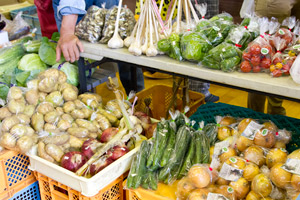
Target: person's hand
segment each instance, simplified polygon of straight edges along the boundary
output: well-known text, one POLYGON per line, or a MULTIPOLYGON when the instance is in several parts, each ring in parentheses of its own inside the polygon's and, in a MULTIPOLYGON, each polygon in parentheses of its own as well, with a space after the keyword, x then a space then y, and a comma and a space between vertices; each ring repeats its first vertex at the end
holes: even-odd
POLYGON ((80 52, 83 52, 83 46, 79 39, 72 33, 68 33, 61 35, 61 36, 58 42, 58 44, 56 50, 56 61, 58 62, 61 58, 61 54, 62 52, 64 56, 66 61, 74 62, 74 61, 79 59, 80 55, 80 52))

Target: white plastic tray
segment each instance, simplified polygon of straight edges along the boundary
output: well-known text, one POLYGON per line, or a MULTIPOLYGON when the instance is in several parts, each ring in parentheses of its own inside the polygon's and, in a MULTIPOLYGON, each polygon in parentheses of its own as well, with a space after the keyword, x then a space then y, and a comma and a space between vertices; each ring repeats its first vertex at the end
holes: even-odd
POLYGON ((36 171, 53 179, 77 191, 81 192, 81 194, 87 197, 91 197, 99 193, 100 190, 104 188, 109 184, 119 177, 124 173, 130 169, 131 163, 134 156, 139 149, 139 146, 126 154, 122 157, 117 160, 91 178, 86 178, 78 176, 74 173, 48 161, 37 156, 29 155, 30 161, 29 170, 36 171))

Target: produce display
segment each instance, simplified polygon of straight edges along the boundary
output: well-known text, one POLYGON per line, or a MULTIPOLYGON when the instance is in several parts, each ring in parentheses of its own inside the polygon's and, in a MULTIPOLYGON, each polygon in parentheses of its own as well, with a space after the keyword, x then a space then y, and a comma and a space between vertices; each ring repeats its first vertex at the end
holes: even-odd
POLYGON ((140 142, 146 138, 141 135, 144 126, 146 132, 151 124, 151 119, 142 113, 136 113, 137 117, 133 115, 128 115, 127 110, 131 110, 130 104, 119 99, 109 101, 106 106, 102 105, 102 97, 96 94, 88 93, 78 95, 78 88, 68 83, 66 73, 54 68, 52 68, 38 74, 38 78, 32 80, 27 83, 27 87, 11 87, 8 93, 6 106, 0 108, 0 118, 2 121, 0 139, 0 145, 5 148, 23 153, 35 154, 48 161, 59 165, 80 175, 91 177, 110 164, 134 148, 138 146, 140 142))
POLYGON ((249 118, 237 119, 230 116, 216 117, 217 124, 200 125, 201 129, 196 131, 191 127, 187 126, 184 121, 184 117, 177 116, 174 120, 158 122, 154 137, 150 140, 144 141, 140 150, 133 162, 127 181, 127 188, 134 189, 140 186, 146 189, 156 190, 158 181, 168 184, 172 184, 177 178, 177 199, 185 199, 189 200, 200 199, 249 199, 295 199, 299 196, 300 190, 299 169, 298 165, 300 161, 299 153, 299 149, 289 154, 285 149, 291 139, 291 133, 284 129, 279 129, 272 121, 259 121, 249 118), (169 151, 169 141, 175 142, 173 149, 169 151), (168 162, 164 162, 165 155, 169 156, 168 162), (164 126, 168 129, 166 130, 159 128, 164 126), (167 128, 168 124, 172 129, 167 128), (164 137, 169 137, 167 141, 164 137), (156 141, 160 141, 157 145, 156 141), (164 149, 161 153, 160 149, 164 149), (179 127, 176 132, 176 127, 179 127))

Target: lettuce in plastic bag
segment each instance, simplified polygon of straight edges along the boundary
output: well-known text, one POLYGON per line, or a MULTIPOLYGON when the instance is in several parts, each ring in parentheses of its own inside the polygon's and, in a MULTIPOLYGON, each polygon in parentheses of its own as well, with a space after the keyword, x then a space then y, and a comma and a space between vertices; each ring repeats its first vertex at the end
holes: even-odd
POLYGON ((67 82, 75 86, 77 86, 79 83, 79 79, 78 66, 75 65, 68 62, 61 62, 63 63, 58 63, 52 66, 52 68, 56 68, 64 72, 67 76, 67 82))

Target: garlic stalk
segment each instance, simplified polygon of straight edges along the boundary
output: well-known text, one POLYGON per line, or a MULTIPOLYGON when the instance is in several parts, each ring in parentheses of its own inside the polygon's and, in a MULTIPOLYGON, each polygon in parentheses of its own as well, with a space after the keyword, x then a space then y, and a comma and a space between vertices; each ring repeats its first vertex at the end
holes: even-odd
POLYGON ((195 21, 196 24, 200 21, 196 12, 191 2, 191 0, 187 0, 189 4, 191 11, 193 15, 193 17, 195 21))
POLYGON ((174 32, 179 33, 180 33, 180 29, 181 15, 182 11, 181 10, 182 6, 181 8, 182 4, 181 0, 178 0, 177 16, 177 24, 176 31, 174 32))
POLYGON ((145 30, 146 28, 145 35, 145 39, 144 43, 141 48, 143 54, 146 54, 146 52, 148 48, 148 40, 149 28, 148 23, 149 25, 149 17, 147 14, 146 19, 146 25, 145 30))
MULTIPOLYGON (((149 6, 148 15, 150 20, 148 21, 150 21, 149 26, 150 24, 150 35, 149 33, 150 41, 149 48, 147 49, 146 54, 148 56, 156 56, 158 52, 153 43, 153 36, 154 38, 153 33, 154 35, 153 30, 153 24, 154 20, 152 19, 152 15, 154 15, 154 13, 152 13, 152 10, 150 5, 149 6)), ((150 0, 149 3, 150 4, 150 0)))
POLYGON ((190 23, 191 20, 190 17, 189 13, 190 14, 189 6, 187 4, 187 0, 184 0, 185 14, 187 26, 188 31, 191 27, 190 26, 191 21, 190 23))
POLYGON ((138 24, 139 23, 136 23, 132 32, 131 35, 124 40, 124 44, 127 48, 128 47, 134 42, 135 38, 134 36, 135 36, 137 30, 138 24))
MULTIPOLYGON (((154 32, 156 36, 156 40, 155 43, 156 43, 160 40, 158 32, 159 32, 157 23, 159 22, 155 22, 155 18, 154 12, 153 14, 152 17, 153 15, 153 20, 155 23, 154 24, 154 32)), ((153 12, 153 10, 151 11, 153 12)), ((153 4, 152 5, 153 7, 153 4)))
POLYGON ((159 14, 161 14, 162 9, 164 2, 164 0, 161 0, 159 10, 159 14))
POLYGON ((122 6, 122 0, 119 0, 118 10, 117 14, 117 18, 115 24, 115 28, 113 37, 108 41, 108 47, 111 48, 115 49, 116 48, 122 48, 124 44, 123 45, 123 41, 120 36, 118 32, 119 28, 119 23, 120 13, 122 6))

